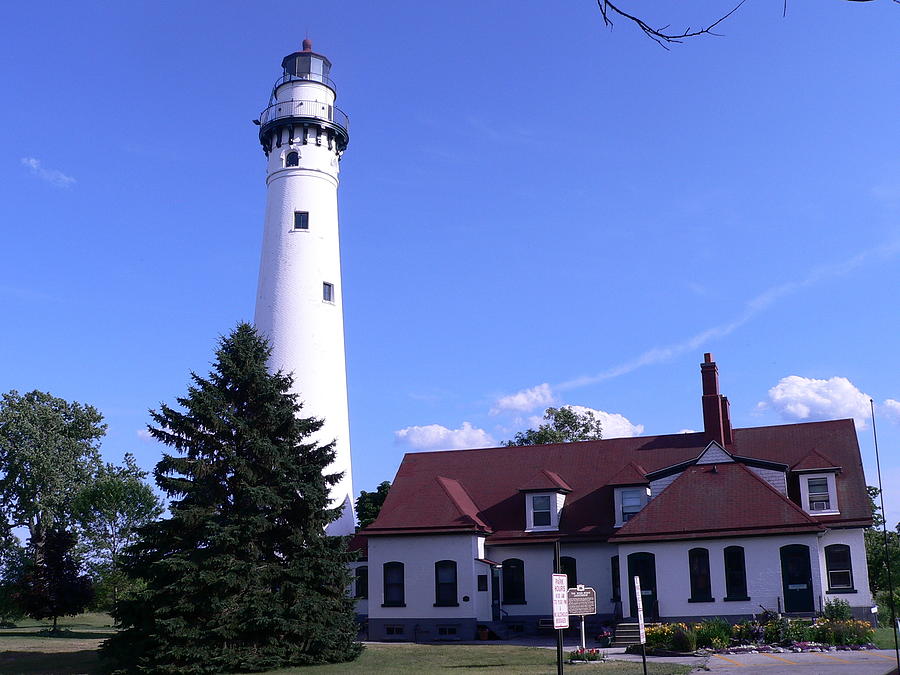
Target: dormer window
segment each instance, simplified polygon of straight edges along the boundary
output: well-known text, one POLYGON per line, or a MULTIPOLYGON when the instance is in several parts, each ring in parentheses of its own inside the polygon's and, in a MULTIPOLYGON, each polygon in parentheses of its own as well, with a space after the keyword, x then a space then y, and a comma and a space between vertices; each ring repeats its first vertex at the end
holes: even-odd
POLYGON ((650 490, 646 487, 639 486, 637 487, 631 487, 617 488, 615 491, 615 504, 616 520, 615 527, 620 527, 633 517, 646 505, 649 500, 650 490))
POLYGON ((811 515, 827 515, 839 513, 837 499, 835 477, 835 473, 818 473, 816 474, 804 474, 800 476, 801 503, 804 510, 811 515))
POLYGON ((559 519, 564 499, 564 495, 557 493, 526 493, 526 531, 558 530, 559 524, 559 519))

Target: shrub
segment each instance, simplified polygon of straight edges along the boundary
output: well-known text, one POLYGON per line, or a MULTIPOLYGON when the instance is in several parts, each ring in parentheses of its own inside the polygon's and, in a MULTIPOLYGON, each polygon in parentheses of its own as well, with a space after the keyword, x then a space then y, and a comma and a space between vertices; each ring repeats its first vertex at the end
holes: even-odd
POLYGON ((848 645, 860 645, 870 643, 874 638, 874 629, 868 622, 856 620, 842 621, 835 621, 825 620, 818 623, 813 631, 815 640, 824 643, 844 646, 848 645))
POLYGON ((742 644, 754 644, 762 641, 764 637, 764 627, 755 621, 745 620, 732 626, 732 637, 742 644))
POLYGON ((646 641, 647 648, 658 649, 672 649, 672 638, 674 633, 675 627, 682 624, 661 624, 654 626, 650 626, 645 629, 646 641))
POLYGON ((764 627, 764 638, 767 643, 779 643, 785 641, 789 622, 785 617, 780 617, 771 620, 766 623, 764 627))
POLYGON ((698 647, 704 647, 723 648, 730 644, 732 633, 731 625, 726 620, 719 618, 706 620, 693 626, 694 630, 696 634, 698 647))
POLYGON ((672 650, 682 652, 691 652, 697 649, 697 637, 695 632, 689 628, 679 626, 674 629, 672 640, 672 650))
POLYGON ((853 619, 849 602, 839 598, 826 600, 823 613, 823 617, 827 620, 834 621, 848 621, 853 619))

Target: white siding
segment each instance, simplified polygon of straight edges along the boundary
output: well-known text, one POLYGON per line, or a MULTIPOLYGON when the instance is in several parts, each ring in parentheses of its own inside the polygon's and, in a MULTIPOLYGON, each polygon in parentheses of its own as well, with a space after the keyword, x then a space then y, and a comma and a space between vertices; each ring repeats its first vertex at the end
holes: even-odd
POLYGON ((385 537, 370 537, 368 541, 369 576, 369 617, 381 619, 402 618, 476 618, 477 595, 476 576, 487 566, 474 560, 479 556, 479 538, 475 535, 428 535, 385 537), (458 607, 435 606, 435 563, 441 560, 454 560, 457 564, 457 593, 458 607), (382 607, 383 597, 383 564, 392 561, 402 562, 404 566, 404 585, 405 607, 382 607), (468 596, 470 601, 464 601, 463 596, 468 596))
MULTIPOLYGON (((819 566, 816 561, 819 549, 818 537, 814 534, 805 535, 718 539, 710 540, 619 545, 620 571, 623 593, 623 613, 629 615, 628 590, 631 581, 628 577, 627 555, 643 551, 656 555, 657 594, 660 617, 715 616, 759 613, 760 605, 776 611, 780 597, 783 607, 783 596, 780 557, 780 547, 790 544, 804 544, 810 548, 814 603, 818 610, 820 596, 824 598, 821 580, 824 562, 819 566), (744 546, 749 601, 721 601, 725 596, 724 547, 733 545, 744 546), (709 549, 710 573, 714 602, 690 603, 690 577, 688 565, 688 549, 701 547, 709 549)), ((854 559, 854 574, 858 571, 854 559)))
MULTIPOLYGON (((554 550, 551 544, 541 545, 509 546, 487 546, 487 557, 498 562, 511 558, 522 559, 525 569, 525 586, 526 604, 502 605, 509 617, 540 615, 551 616, 551 575, 553 571, 554 550)), ((575 558, 577 569, 577 582, 596 589, 598 614, 612 613, 610 559, 616 552, 616 547, 608 544, 562 544, 561 555, 575 558)))
POLYGON ((696 464, 706 464, 729 463, 734 461, 732 457, 723 449, 718 445, 712 442, 697 461, 696 464))

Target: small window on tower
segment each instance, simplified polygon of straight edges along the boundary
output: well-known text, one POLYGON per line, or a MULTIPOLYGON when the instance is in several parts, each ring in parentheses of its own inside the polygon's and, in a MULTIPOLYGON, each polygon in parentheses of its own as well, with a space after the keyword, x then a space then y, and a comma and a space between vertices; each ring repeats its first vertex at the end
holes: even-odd
POLYGON ((323 282, 323 301, 334 303, 334 285, 327 282, 323 282))
POLYGON ((285 167, 295 167, 299 165, 299 156, 297 152, 291 152, 286 155, 285 162, 285 167))
POLYGON ((309 216, 308 212, 294 212, 294 230, 309 230, 309 216))

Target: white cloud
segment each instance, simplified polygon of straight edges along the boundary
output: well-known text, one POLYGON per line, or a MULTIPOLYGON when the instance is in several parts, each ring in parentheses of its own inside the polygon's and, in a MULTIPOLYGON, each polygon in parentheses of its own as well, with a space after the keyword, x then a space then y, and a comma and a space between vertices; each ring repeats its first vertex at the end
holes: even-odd
POLYGON ((422 426, 411 426, 394 432, 396 444, 405 445, 415 450, 445 450, 490 447, 495 446, 496 442, 490 434, 483 429, 474 427, 468 422, 463 422, 462 427, 458 429, 450 429, 438 424, 434 424, 422 426))
POLYGON ((549 384, 544 383, 534 387, 522 390, 514 394, 501 397, 496 401, 489 414, 496 415, 503 411, 528 412, 536 408, 548 406, 554 402, 555 398, 549 384))
POLYGON ((634 424, 624 416, 618 413, 612 413, 583 406, 575 405, 570 405, 566 406, 579 414, 592 413, 600 421, 602 428, 602 436, 604 439, 639 436, 644 432, 644 426, 640 424, 634 424))
POLYGON ((815 379, 792 375, 781 379, 777 385, 768 391, 768 402, 759 402, 758 408, 774 408, 785 420, 816 420, 842 418, 853 418, 858 429, 865 429, 870 415, 870 397, 855 387, 846 377, 833 377, 829 379, 815 379))
POLYGON ((152 435, 150 433, 146 428, 136 430, 136 435, 141 439, 145 441, 154 440, 152 435))
POLYGON ((893 399, 886 399, 883 404, 887 417, 893 421, 900 422, 900 401, 893 399))
POLYGON ((31 174, 57 187, 67 188, 76 182, 75 178, 55 169, 50 169, 43 167, 40 160, 32 157, 25 157, 20 160, 22 165, 28 168, 31 174))

